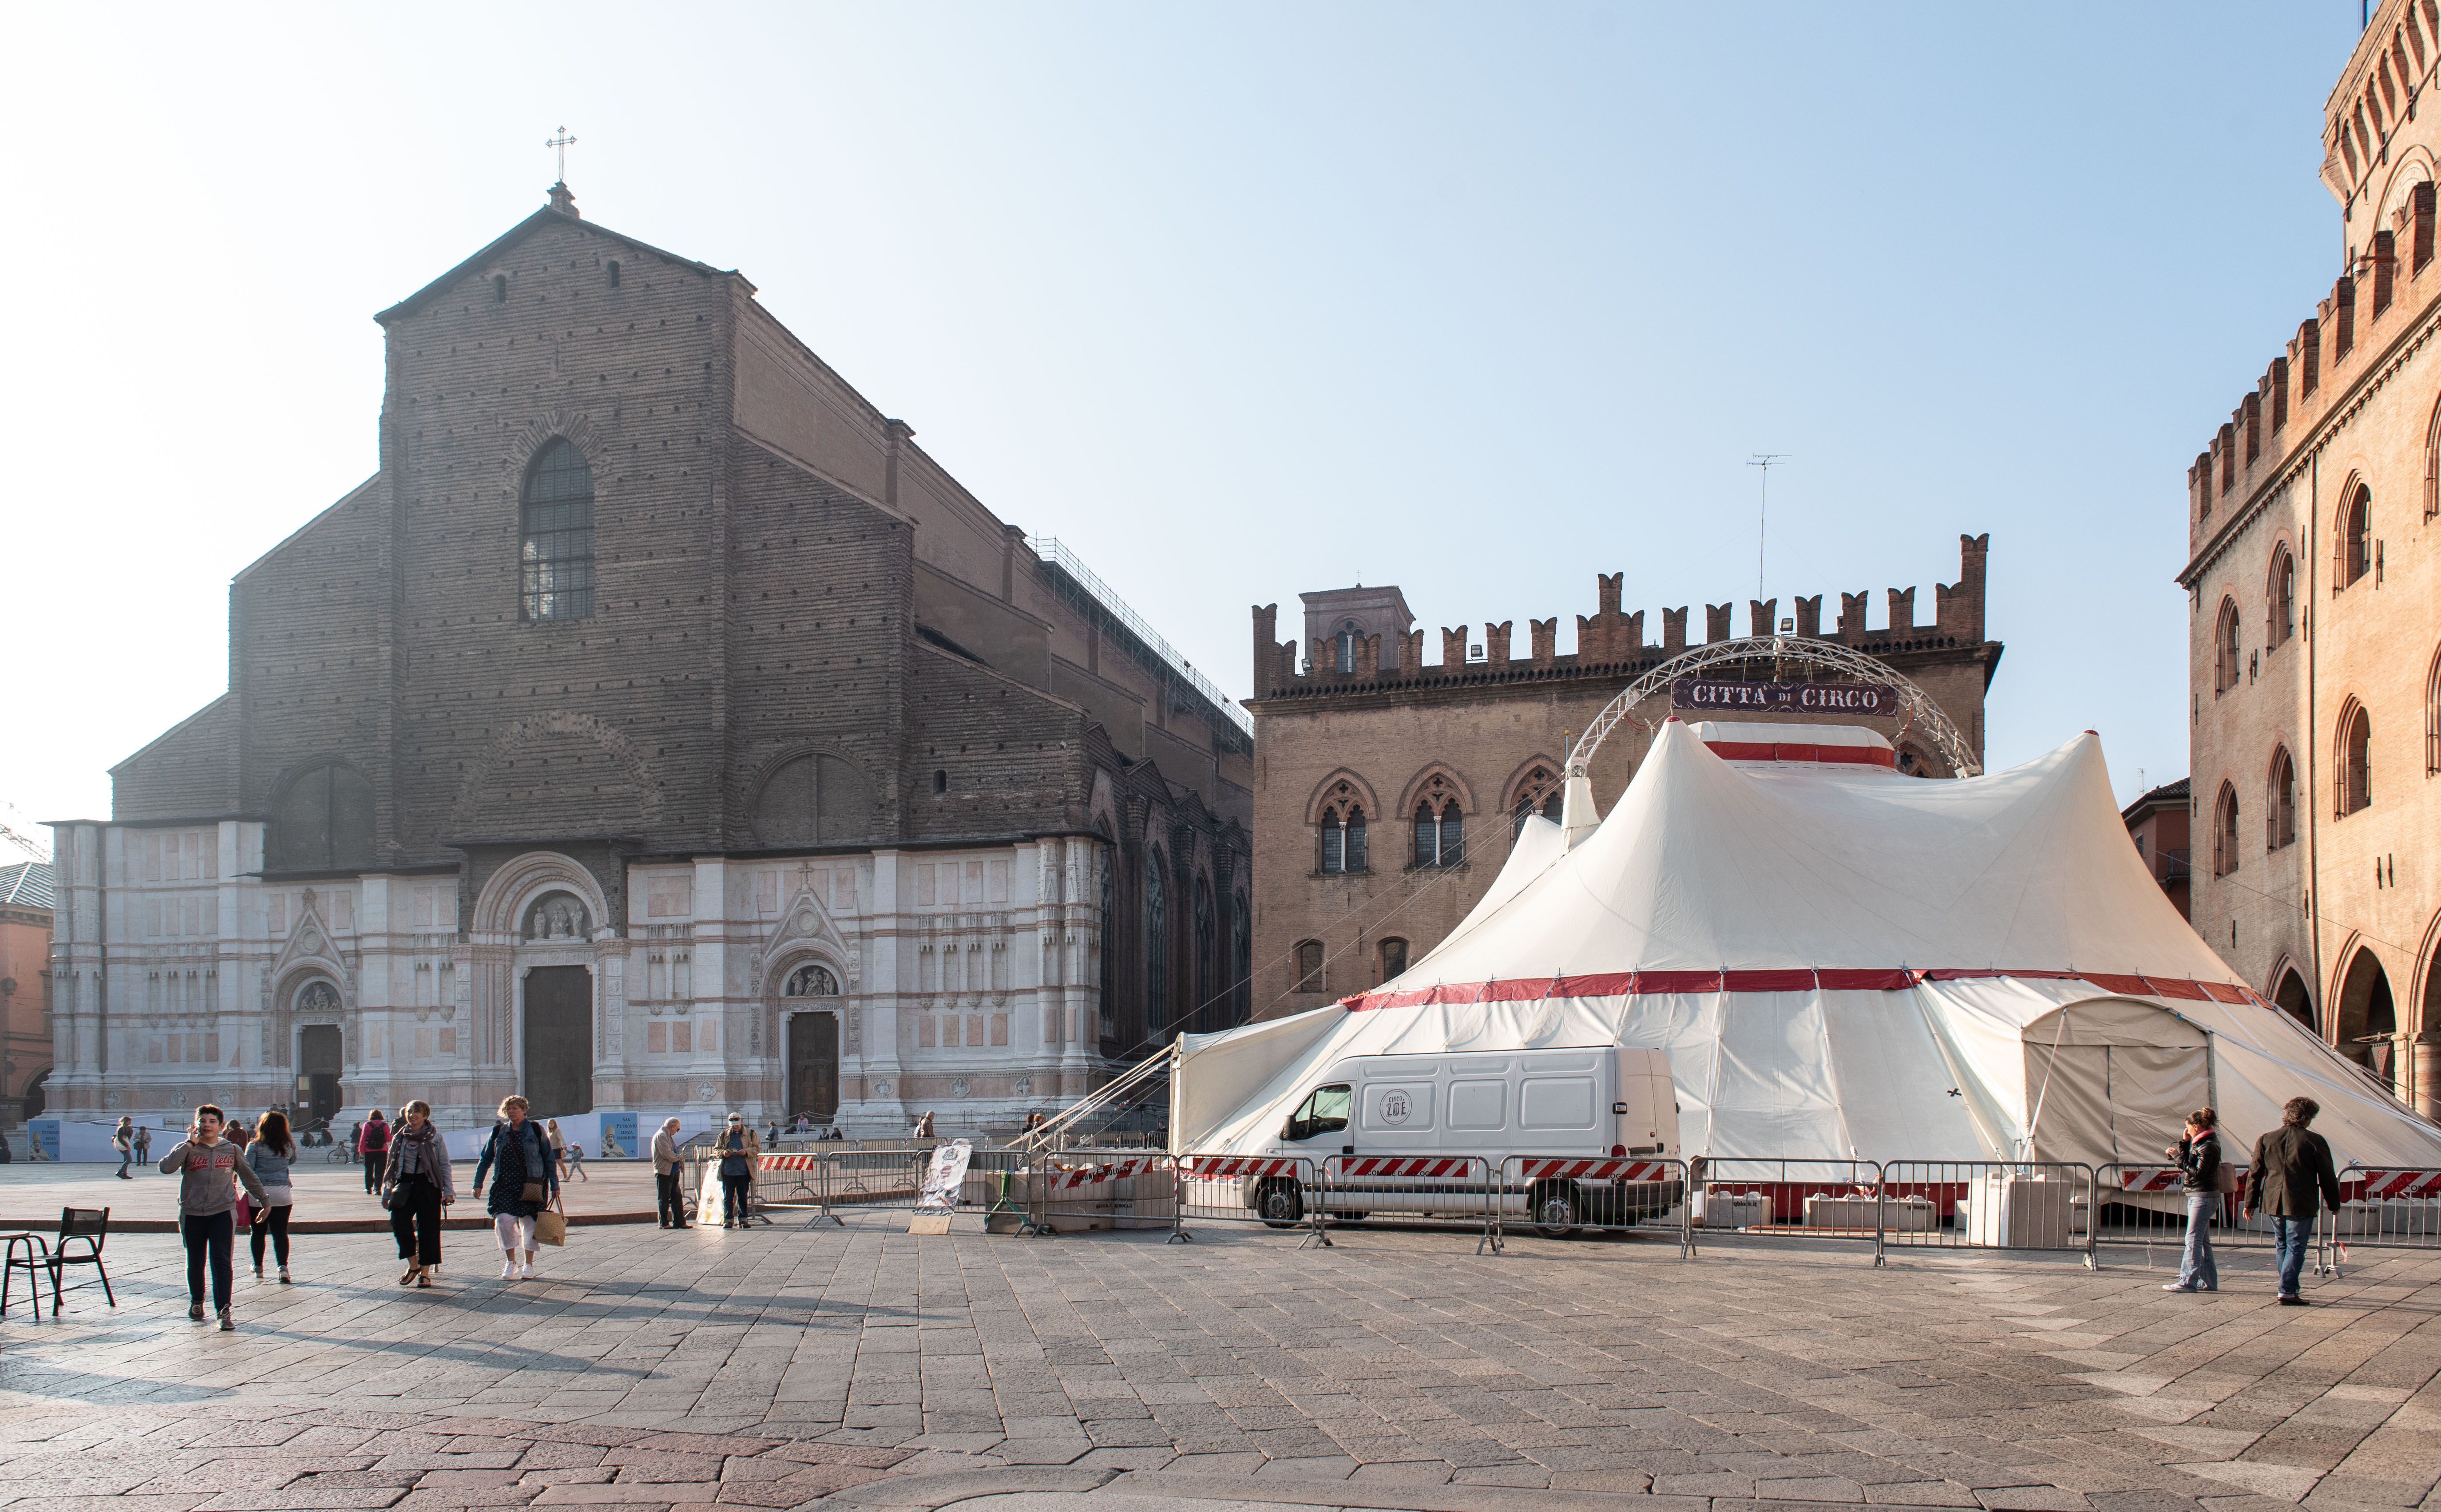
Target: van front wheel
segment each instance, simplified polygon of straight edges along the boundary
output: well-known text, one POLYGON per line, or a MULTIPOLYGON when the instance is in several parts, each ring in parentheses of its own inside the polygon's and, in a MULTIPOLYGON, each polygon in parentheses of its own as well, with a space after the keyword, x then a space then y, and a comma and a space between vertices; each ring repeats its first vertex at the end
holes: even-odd
POLYGON ((1257 1196, 1257 1210, 1262 1221, 1268 1226, 1277 1229, 1291 1228, 1302 1221, 1304 1215, 1301 1194, 1293 1181, 1275 1180, 1265 1184, 1257 1196))
POLYGON ((1528 1195, 1528 1222, 1542 1237, 1553 1239, 1572 1238, 1582 1218, 1579 1197, 1572 1183, 1555 1183, 1534 1188, 1528 1195))

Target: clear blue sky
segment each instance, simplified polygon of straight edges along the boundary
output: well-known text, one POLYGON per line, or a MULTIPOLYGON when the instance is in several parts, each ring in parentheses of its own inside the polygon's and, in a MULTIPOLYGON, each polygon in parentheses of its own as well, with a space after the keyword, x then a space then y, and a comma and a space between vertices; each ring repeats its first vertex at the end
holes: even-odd
POLYGON ((18 654, 0 794, 40 819, 105 811, 106 767, 225 689, 227 578, 373 469, 382 348, 371 317, 530 212, 551 177, 546 135, 574 130, 569 175, 588 217, 696 259, 746 271, 773 311, 1007 520, 1066 540, 1231 693, 1248 685, 1249 605, 1355 581, 1400 583, 1426 629, 1561 615, 1564 651, 1602 571, 1625 568, 1629 609, 1707 603, 1754 594, 1756 451, 1777 451, 1768 590, 1779 598, 1881 588, 1951 579, 1961 531, 1993 534, 1991 632, 2009 643, 1988 716, 1995 765, 2098 728, 2122 793, 2186 772, 2183 469, 2339 270, 2338 216, 2317 179, 2320 106, 2355 40, 2358 0, 2269 6, 1923 7, 874 5, 150 9, 49 7, 18 14, 5 121, 13 356, 5 372, 5 553, 18 654))

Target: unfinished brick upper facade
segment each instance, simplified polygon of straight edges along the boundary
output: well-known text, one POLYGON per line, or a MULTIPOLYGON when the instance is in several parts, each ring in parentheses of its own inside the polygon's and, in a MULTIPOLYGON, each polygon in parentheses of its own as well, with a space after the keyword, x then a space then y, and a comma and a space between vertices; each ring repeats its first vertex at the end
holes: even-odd
MULTIPOLYGON (((1576 618, 1577 652, 1556 652, 1558 618, 1530 621, 1525 645, 1515 643, 1513 622, 1440 629, 1433 662, 1397 588, 1361 588, 1305 594, 1305 644, 1277 639, 1277 605, 1254 608, 1256 909, 1254 1002, 1258 1018, 1302 1011, 1379 983, 1437 943, 1481 896, 1506 857, 1521 803, 1556 813, 1560 771, 1577 733, 1637 677, 1689 648, 1687 607, 1662 610, 1660 643, 1649 639, 1644 611, 1622 611, 1623 572, 1599 576, 1597 612, 1576 618), (1364 855, 1355 855, 1349 818, 1365 817, 1364 855)), ((1822 629, 1822 595, 1795 600, 1790 633, 1850 644, 1909 676, 1934 699, 1980 759, 1984 695, 2004 648, 1984 637, 1984 584, 1989 536, 1962 537, 1960 581, 1936 586, 1933 622, 1915 622, 1915 588, 1889 589, 1887 625, 1868 629, 1869 593, 1842 594, 1835 626, 1822 629)), ((1644 757, 1651 735, 1631 721, 1604 742, 1589 773, 1599 805, 1607 812, 1644 757)), ((1705 641, 1775 633, 1781 620, 1778 601, 1748 601, 1744 629, 1732 630, 1733 603, 1707 606, 1705 641)), ((1936 747, 1888 719, 1845 719, 1878 729, 1898 746, 1903 765, 1924 775, 1946 775, 1936 747)), ((1649 728, 1670 713, 1666 691, 1636 711, 1649 728)))
POLYGON ((246 1107, 336 1097, 350 1109, 422 1096, 460 1119, 534 1081, 533 981, 557 984, 551 1044, 589 1036, 567 1108, 812 1114, 884 1127, 936 1105, 947 1126, 1005 1121, 1081 1089, 1226 983, 1231 907, 1245 913, 1251 739, 1116 600, 992 513, 757 304, 749 281, 585 222, 562 189, 549 207, 380 317, 388 367, 378 473, 240 574, 231 585, 229 692, 116 768, 113 819, 60 825, 58 1109, 172 1109, 207 1096, 246 1107), (803 1030, 837 1089, 807 1095, 789 1058, 803 1030))
POLYGON ((2323 180, 2342 206, 2345 261, 2339 279, 2188 469, 2189 559, 2178 580, 2190 593, 2194 924, 2232 966, 2428 1113, 2441 1111, 2441 364, 2432 339, 2441 325, 2441 270, 2434 267, 2434 156, 2441 140, 2432 111, 2414 109, 2441 63, 2441 7, 2430 0, 2379 4, 2325 107, 2323 180))

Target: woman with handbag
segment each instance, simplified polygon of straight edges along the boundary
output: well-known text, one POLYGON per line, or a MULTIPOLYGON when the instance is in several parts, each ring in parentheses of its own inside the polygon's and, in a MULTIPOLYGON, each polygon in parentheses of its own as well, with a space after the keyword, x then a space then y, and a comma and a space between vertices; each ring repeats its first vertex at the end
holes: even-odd
POLYGON ((2173 1292, 2217 1291, 2217 1278, 2210 1233, 2211 1223, 2221 1210, 2224 1193, 2234 1190, 2234 1170, 2223 1161, 2216 1127, 2216 1111, 2208 1106, 2188 1114, 2180 1142, 2167 1152, 2180 1171, 2188 1225, 2178 1278, 2161 1288, 2173 1292))
POLYGON ((738 1113, 729 1115, 726 1128, 714 1143, 723 1197, 722 1209, 724 1229, 748 1226, 754 1173, 760 1153, 759 1141, 738 1113))
POLYGON ((536 1219, 558 1193, 558 1177, 551 1147, 542 1128, 529 1117, 530 1104, 521 1095, 512 1094, 499 1105, 500 1123, 496 1124, 479 1161, 474 1184, 483 1188, 487 1170, 492 1177, 487 1195, 487 1211, 492 1216, 505 1256, 501 1279, 533 1279, 536 1255, 536 1219), (523 1250, 522 1269, 517 1257, 523 1250))
POLYGON ((391 1229, 406 1266, 399 1284, 430 1287, 432 1274, 442 1260, 440 1235, 443 1209, 456 1200, 450 1160, 443 1137, 430 1120, 429 1104, 416 1099, 403 1106, 399 1123, 389 1133, 387 1159, 379 1197, 390 1213, 391 1229))
POLYGON ((280 1284, 290 1284, 290 1220, 295 1201, 290 1168, 298 1150, 285 1114, 276 1110, 265 1112, 256 1125, 255 1137, 245 1148, 244 1159, 265 1189, 264 1203, 253 1212, 249 1227, 254 1276, 262 1278, 267 1241, 276 1260, 280 1284))

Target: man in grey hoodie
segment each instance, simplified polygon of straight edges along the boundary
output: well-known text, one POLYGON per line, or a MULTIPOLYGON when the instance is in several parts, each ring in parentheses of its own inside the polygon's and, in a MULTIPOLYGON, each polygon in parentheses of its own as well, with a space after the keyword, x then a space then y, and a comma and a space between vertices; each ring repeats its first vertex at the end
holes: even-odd
POLYGON ((158 1164, 163 1174, 181 1173, 180 1226, 187 1255, 190 1299, 190 1319, 204 1319, 205 1269, 208 1259, 213 1303, 221 1331, 234 1330, 229 1308, 233 1266, 235 1187, 242 1182, 255 1205, 265 1204, 265 1189, 234 1143, 220 1137, 226 1117, 220 1107, 199 1105, 187 1138, 172 1147, 158 1164))

